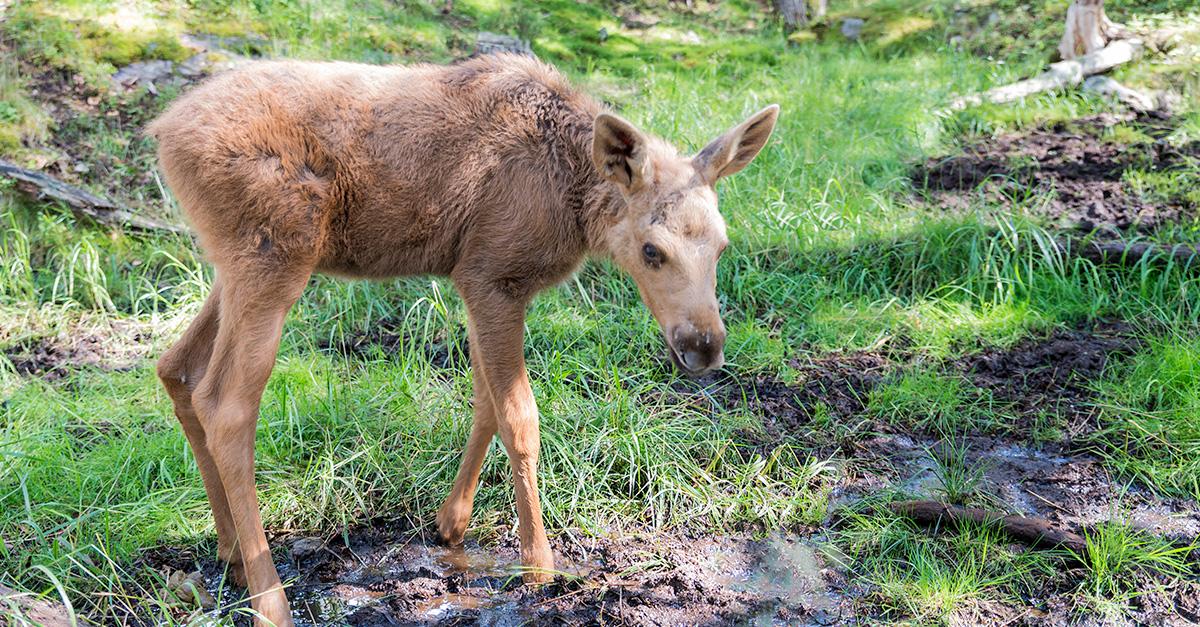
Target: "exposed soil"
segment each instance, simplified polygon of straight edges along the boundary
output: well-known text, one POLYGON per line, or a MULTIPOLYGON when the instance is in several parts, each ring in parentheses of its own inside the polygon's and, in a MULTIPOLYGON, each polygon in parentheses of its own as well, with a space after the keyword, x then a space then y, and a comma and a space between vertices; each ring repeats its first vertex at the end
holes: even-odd
POLYGON ((1090 429, 1096 410, 1093 404, 1095 394, 1091 385, 1103 375, 1112 361, 1131 354, 1141 345, 1125 324, 1102 323, 1090 329, 1056 329, 1046 338, 1027 339, 1008 349, 988 349, 958 360, 951 365, 965 375, 974 386, 990 392, 993 399, 1010 406, 1011 412, 1023 421, 1014 427, 1026 431, 1039 414, 1055 415, 1062 419, 1071 435, 1080 435, 1085 428, 1090 429))
POLYGON ((124 370, 134 367, 141 358, 149 344, 149 338, 147 334, 131 325, 113 322, 105 328, 94 328, 21 342, 0 350, 18 374, 40 377, 48 381, 58 380, 78 369, 91 367, 107 370, 124 370))
POLYGON ((1163 123, 1159 119, 1101 114, 1065 123, 1058 123, 1029 131, 1004 135, 966 146, 960 155, 928 160, 913 171, 912 179, 917 187, 926 190, 935 204, 951 210, 964 210, 978 194, 1002 206, 1011 206, 1013 197, 1025 197, 1029 191, 1050 196, 1048 203, 1032 203, 1033 210, 1060 227, 1091 231, 1096 228, 1149 230, 1163 224, 1200 215, 1200 207, 1182 195, 1158 200, 1138 194, 1122 177, 1130 169, 1162 171, 1195 166, 1200 156, 1200 141, 1177 147, 1160 140, 1138 144, 1122 144, 1102 138, 1103 129, 1123 122, 1132 123, 1154 136, 1163 123))
MULTIPOLYGON (((1039 415, 1059 416, 1075 436, 1095 417, 1093 384, 1113 360, 1132 354, 1140 344, 1125 324, 1102 323, 1086 328, 1056 329, 1044 337, 1027 339, 1007 349, 991 348, 942 364, 943 370, 961 376, 1021 421, 1011 426, 1014 431, 1026 432, 1039 415)), ((811 361, 795 361, 790 365, 799 372, 796 383, 788 384, 769 376, 760 376, 744 384, 730 377, 707 382, 710 387, 692 398, 713 398, 725 409, 744 408, 762 419, 762 430, 743 434, 748 442, 759 449, 770 449, 786 440, 811 445, 823 443, 816 431, 827 432, 826 424, 813 424, 819 417, 854 427, 856 433, 872 430, 889 434, 896 427, 880 422, 867 413, 867 401, 872 390, 901 368, 882 353, 858 352, 827 356, 811 361)))
MULTIPOLYGON (((318 538, 276 538, 274 545, 290 547, 290 556, 277 564, 285 578, 296 581, 290 595, 299 625, 485 624, 494 625, 543 624, 595 625, 748 624, 849 625, 878 620, 869 591, 847 574, 848 557, 839 554, 822 532, 686 536, 680 533, 643 534, 624 531, 600 538, 561 532, 551 539, 559 566, 566 574, 543 586, 522 586, 516 573, 518 557, 514 533, 502 530, 494 546, 442 547, 418 530, 384 523, 365 526, 327 543, 318 538)), ((869 393, 901 367, 883 355, 858 351, 793 364, 799 374, 794 385, 761 376, 742 386, 730 377, 709 381, 699 392, 676 390, 681 401, 745 408, 762 419, 763 429, 745 435, 759 452, 789 441, 831 461, 841 469, 829 509, 829 525, 839 524, 831 513, 892 491, 924 498, 945 498, 938 460, 952 446, 962 450, 966 467, 979 472, 974 501, 995 510, 1039 517, 1078 534, 1108 521, 1119 521, 1184 545, 1200 538, 1200 505, 1193 501, 1163 498, 1110 474, 1099 458, 1073 443, 1072 437, 1031 447, 1019 425, 1006 434, 971 433, 954 442, 873 420, 868 408, 869 393), (848 436, 831 438, 832 425, 852 425, 848 436)), ((989 348, 941 365, 987 392, 1020 422, 1048 412, 1082 428, 1094 428, 1091 383, 1139 345, 1127 326, 1104 323, 1084 328, 1060 329, 1005 349, 989 348)), ((1023 600, 985 600, 964 610, 967 624, 1080 625, 1076 603, 1082 571, 1064 561, 1055 574, 1043 576, 1023 600)), ((1146 592, 1132 600, 1127 617, 1138 624, 1183 624, 1200 614, 1200 584, 1145 575, 1146 592)), ((212 558, 162 550, 145 554, 144 567, 203 571, 208 588, 227 600, 243 594, 227 585, 212 558)), ((353 337, 347 350, 353 354, 356 346, 401 346, 394 330, 353 337)), ((1103 624, 1103 619, 1085 619, 1084 624, 1103 624)))
POLYGON ((894 366, 885 356, 868 352, 829 355, 807 363, 796 362, 792 364, 800 373, 796 383, 790 385, 768 376, 759 376, 745 383, 730 379, 714 395, 725 408, 743 407, 762 419, 762 431, 746 432, 743 437, 758 450, 770 449, 785 441, 800 441, 806 444, 819 446, 828 442, 813 420, 822 415, 843 422, 851 422, 862 417, 870 390, 883 381, 894 366))
MULTIPOLYGON (((321 341, 319 348, 329 350, 348 358, 369 359, 378 355, 393 356, 413 349, 419 341, 406 331, 404 322, 389 318, 385 318, 376 322, 367 330, 348 333, 337 339, 321 341)), ((469 342, 464 330, 458 328, 451 338, 445 332, 430 341, 420 343, 420 349, 435 367, 443 369, 465 370, 469 365, 469 342)))

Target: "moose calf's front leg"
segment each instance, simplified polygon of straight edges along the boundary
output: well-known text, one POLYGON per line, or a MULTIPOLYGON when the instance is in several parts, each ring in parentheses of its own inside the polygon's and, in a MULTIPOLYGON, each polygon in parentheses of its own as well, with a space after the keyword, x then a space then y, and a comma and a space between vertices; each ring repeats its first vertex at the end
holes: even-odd
POLYGON ((478 347, 475 377, 482 377, 490 396, 498 430, 509 457, 514 479, 515 497, 519 519, 518 530, 523 565, 531 569, 523 576, 527 582, 548 581, 553 567, 553 558, 543 524, 537 484, 537 463, 540 450, 538 412, 528 379, 523 356, 524 302, 497 295, 484 299, 467 295, 466 300, 478 347))
POLYGON ((499 421, 499 432, 509 456, 513 474, 516 502, 519 517, 518 530, 523 564, 531 569, 524 577, 527 582, 549 581, 553 565, 553 557, 544 528, 538 492, 537 466, 540 449, 538 411, 522 366, 520 380, 515 384, 501 403, 504 418, 499 421))

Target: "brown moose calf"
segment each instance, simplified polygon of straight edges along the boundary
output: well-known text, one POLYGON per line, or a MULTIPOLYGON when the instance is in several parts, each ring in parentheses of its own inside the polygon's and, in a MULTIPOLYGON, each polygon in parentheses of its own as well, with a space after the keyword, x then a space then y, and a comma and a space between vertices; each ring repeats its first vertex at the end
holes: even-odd
POLYGON ((262 62, 215 77, 184 96, 150 126, 165 175, 216 270, 216 281, 198 317, 157 366, 198 463, 217 526, 219 556, 249 590, 261 623, 293 624, 262 526, 253 477, 255 428, 261 396, 273 366, 286 314, 315 271, 365 279, 429 273, 451 277, 467 306, 474 393, 474 422, 456 481, 437 517, 440 536, 452 544, 464 538, 485 451, 498 432, 509 455, 515 486, 521 554, 527 580, 543 580, 554 562, 541 519, 537 486, 538 414, 523 361, 523 329, 526 306, 538 291, 565 279, 588 254, 610 257, 633 278, 662 329, 671 359, 685 373, 698 374, 722 366, 725 334, 715 295, 716 263, 728 241, 713 184, 745 167, 766 143, 776 121, 778 106, 766 107, 688 159, 575 90, 554 69, 531 58, 497 54, 450 66, 374 66, 340 63, 262 62))

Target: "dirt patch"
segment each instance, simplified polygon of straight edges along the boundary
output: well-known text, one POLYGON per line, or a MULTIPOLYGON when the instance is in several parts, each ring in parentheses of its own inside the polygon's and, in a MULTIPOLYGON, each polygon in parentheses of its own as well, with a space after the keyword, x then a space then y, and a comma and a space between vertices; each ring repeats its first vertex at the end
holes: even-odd
POLYGON ((1028 430, 1031 422, 1041 415, 1054 415, 1062 420, 1070 435, 1077 436, 1085 429, 1090 429, 1096 412, 1093 402, 1095 394, 1092 387, 1114 360, 1131 355, 1141 344, 1127 325, 1116 323, 1102 323, 1087 329, 1055 329, 1048 337, 1027 339, 1010 348, 1002 349, 988 349, 953 362, 952 367, 962 372, 974 386, 989 391, 994 400, 1007 404, 1022 422, 1017 428, 1028 430))
POLYGON ((380 355, 393 356, 414 350, 422 351, 434 367, 441 369, 466 370, 469 366, 469 342, 464 329, 457 329, 451 333, 442 332, 430 341, 419 340, 406 330, 404 322, 385 317, 376 322, 367 330, 348 333, 338 338, 320 341, 319 346, 322 350, 332 351, 346 358, 371 359, 380 355))
POLYGON ((762 419, 762 430, 745 431, 742 438, 759 452, 772 449, 780 443, 790 440, 820 447, 830 443, 821 420, 827 418, 847 422, 864 414, 868 392, 885 379, 894 366, 885 356, 871 352, 853 352, 826 356, 808 362, 794 361, 792 365, 798 372, 796 383, 788 384, 765 374, 744 381, 725 375, 698 382, 703 386, 700 391, 682 386, 676 387, 675 392, 694 404, 712 404, 724 411, 743 409, 762 419))
POLYGON ((1104 139, 1103 129, 1123 122, 1154 132, 1162 120, 1102 114, 1064 123, 1058 123, 1025 132, 1003 135, 966 146, 960 155, 929 160, 917 167, 911 177, 916 187, 926 190, 935 204, 951 210, 964 210, 980 194, 990 202, 1009 208, 1015 198, 1026 198, 1030 192, 1048 195, 1047 203, 1031 203, 1032 210, 1059 226, 1086 231, 1101 228, 1149 230, 1166 223, 1200 216, 1200 206, 1182 194, 1153 199, 1139 193, 1123 178, 1126 172, 1134 169, 1159 172, 1195 167, 1200 159, 1200 141, 1176 147, 1162 140, 1125 144, 1104 139))
POLYGON ((22 375, 39 377, 48 381, 58 380, 82 368, 97 368, 110 371, 131 369, 144 357, 149 346, 149 334, 133 325, 115 321, 104 327, 94 328, 21 342, 0 351, 11 363, 16 372, 22 375))
MULTIPOLYGON (((418 533, 370 527, 351 534, 348 546, 340 540, 326 548, 308 539, 293 542, 293 558, 277 565, 284 577, 297 580, 289 592, 297 625, 485 624, 648 625, 680 624, 709 625, 752 622, 825 625, 846 623, 850 618, 848 584, 836 557, 799 536, 775 533, 759 540, 747 535, 687 537, 668 534, 630 534, 594 538, 561 534, 551 542, 563 574, 544 587, 520 584, 516 543, 509 533, 496 547, 483 548, 471 542, 460 548, 442 547, 418 533)), ((164 564, 145 564, 152 567, 195 568, 170 550, 162 555, 164 564)), ((204 569, 211 591, 225 586, 217 564, 209 562, 204 569)), ((239 598, 239 591, 225 589, 222 597, 239 598)))
POLYGON ((964 449, 963 466, 980 474, 977 495, 990 508, 1043 518, 1077 532, 1099 523, 1112 520, 1125 521, 1154 535, 1190 544, 1200 536, 1200 505, 1190 500, 1161 498, 1138 485, 1125 482, 1110 473, 1099 458, 1086 453, 1073 453, 1057 443, 1036 447, 1001 438, 971 436, 952 443, 927 437, 885 434, 864 440, 860 449, 860 461, 885 470, 883 483, 913 495, 934 498, 942 496, 944 487, 938 472, 940 451, 951 445, 964 449))
MULTIPOLYGON (((798 373, 796 382, 790 384, 764 374, 743 382, 727 375, 701 382, 701 391, 679 387, 674 391, 695 404, 712 403, 722 410, 746 409, 761 420, 762 429, 743 433, 744 439, 760 453, 788 440, 814 447, 815 454, 831 454, 854 446, 856 441, 835 442, 831 424, 840 424, 847 435, 870 433, 892 433, 903 428, 874 419, 866 409, 871 391, 903 371, 903 366, 875 352, 852 352, 791 363, 798 373)), ((1141 344, 1127 325, 1106 322, 1073 329, 1055 329, 1048 336, 1029 338, 1009 348, 990 348, 940 365, 945 374, 961 376, 1017 420, 1007 428, 1028 435, 1045 416, 1054 417, 1054 423, 1065 427, 1070 438, 1093 428, 1095 414, 1093 385, 1115 360, 1132 354, 1141 344)))

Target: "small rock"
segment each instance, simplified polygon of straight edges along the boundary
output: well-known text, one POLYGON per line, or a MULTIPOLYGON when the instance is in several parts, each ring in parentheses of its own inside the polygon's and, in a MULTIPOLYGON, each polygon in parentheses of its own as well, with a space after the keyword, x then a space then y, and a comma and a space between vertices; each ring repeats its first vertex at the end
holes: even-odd
POLYGON ((855 41, 860 38, 865 22, 860 18, 847 18, 842 21, 840 28, 840 32, 848 39, 855 41))
POLYGON ((291 554, 293 558, 299 560, 313 555, 320 551, 324 548, 324 543, 320 538, 314 537, 297 539, 291 546, 291 554))
POLYGON ((202 574, 198 571, 186 574, 181 571, 173 571, 166 577, 166 586, 163 592, 163 599, 168 605, 188 607, 199 607, 204 610, 210 610, 215 609, 216 605, 215 599, 205 586, 202 574))
POLYGON ((626 14, 621 18, 624 25, 630 28, 639 29, 649 28, 658 24, 661 20, 658 16, 651 14, 644 14, 635 11, 626 14))
POLYGON ((476 55, 490 54, 508 52, 533 56, 532 50, 528 41, 515 37, 487 32, 480 32, 477 37, 475 51, 476 55))
POLYGON ((609 35, 607 28, 601 27, 598 32, 598 38, 601 43, 604 43, 608 39, 609 35))
POLYGON ((148 84, 171 77, 174 72, 175 66, 173 62, 165 60, 153 60, 136 62, 121 68, 111 77, 114 82, 123 87, 131 87, 137 84, 148 84))

